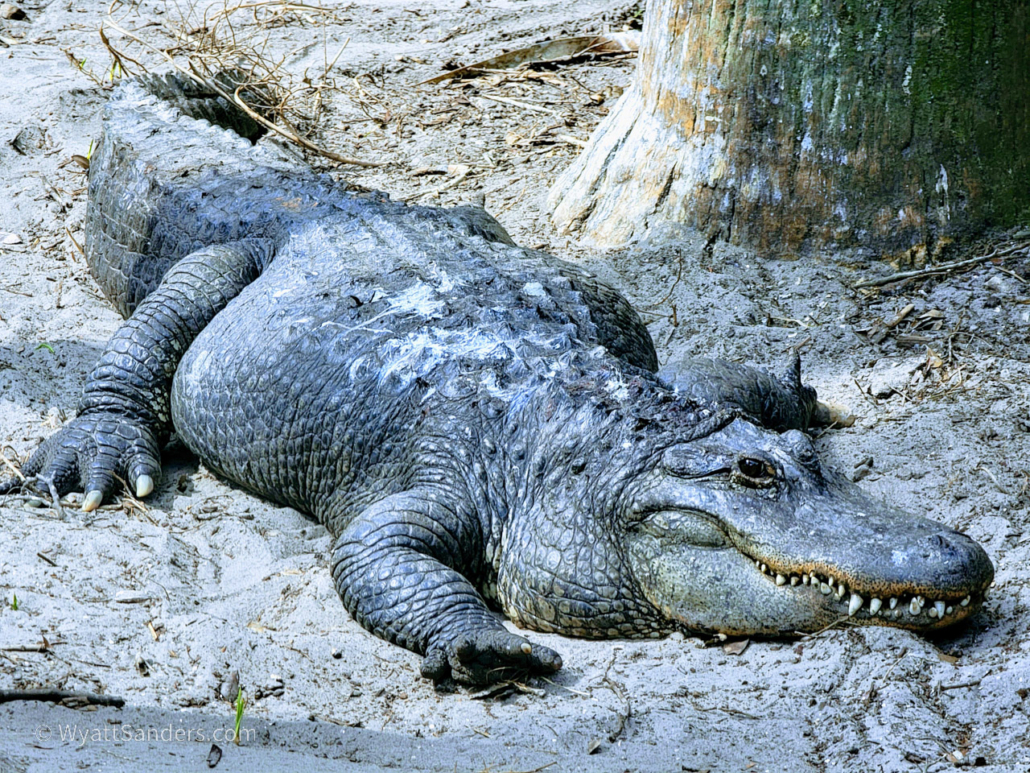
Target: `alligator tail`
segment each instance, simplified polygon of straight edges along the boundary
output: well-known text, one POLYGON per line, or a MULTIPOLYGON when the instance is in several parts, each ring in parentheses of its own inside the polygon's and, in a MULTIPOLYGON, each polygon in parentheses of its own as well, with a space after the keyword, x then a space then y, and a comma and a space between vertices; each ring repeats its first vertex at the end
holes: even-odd
POLYGON ((249 83, 245 74, 239 70, 226 70, 218 73, 204 83, 176 73, 142 76, 135 80, 146 91, 191 118, 205 120, 214 125, 230 130, 254 143, 267 132, 266 128, 243 110, 220 95, 218 89, 231 96, 239 89, 240 99, 266 120, 271 120, 273 99, 271 92, 263 85, 249 83))
POLYGON ((216 93, 213 82, 230 95, 239 90, 244 101, 267 113, 272 101, 264 88, 244 84, 246 78, 238 71, 221 72, 205 85, 180 74, 149 75, 120 82, 104 109, 103 133, 91 156, 86 224, 86 261, 104 294, 126 318, 149 293, 157 287, 168 268, 186 255, 209 246, 247 238, 265 238, 293 213, 283 206, 275 207, 274 194, 289 202, 321 192, 315 173, 301 169, 272 144, 253 144, 265 129, 242 109, 216 93))

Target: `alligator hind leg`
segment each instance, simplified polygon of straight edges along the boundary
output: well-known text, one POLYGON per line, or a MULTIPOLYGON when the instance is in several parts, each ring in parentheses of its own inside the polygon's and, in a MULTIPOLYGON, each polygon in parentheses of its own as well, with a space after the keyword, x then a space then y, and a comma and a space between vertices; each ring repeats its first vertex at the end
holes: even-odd
MULTIPOLYGON (((437 493, 417 490, 391 495, 363 511, 340 532, 334 548, 333 577, 345 607, 362 626, 381 638, 424 655, 421 674, 438 682, 449 677, 463 684, 486 684, 523 673, 552 674, 562 666, 559 654, 507 631, 463 573, 481 571, 479 524, 473 515, 465 518, 441 502, 437 493)), ((336 518, 326 519, 332 530, 336 518)))
POLYGON ((814 425, 828 423, 828 407, 818 401, 815 390, 801 382, 800 358, 796 352, 784 376, 776 377, 761 369, 714 359, 696 359, 674 370, 665 367, 658 376, 679 393, 699 401, 738 408, 763 427, 778 431, 793 429, 805 430, 814 425))
MULTIPOLYGON (((150 294, 107 344, 104 354, 88 378, 77 416, 43 443, 27 463, 22 473, 45 485, 40 489, 61 496, 79 487, 87 493, 82 509, 90 512, 113 494, 117 477, 124 479, 140 498, 150 493, 160 475, 160 449, 171 433, 170 394, 172 380, 180 360, 194 338, 221 309, 260 273, 271 257, 269 242, 249 240, 206 248, 188 256, 171 268, 157 290, 150 294)), ((0 481, 0 494, 15 487, 17 480, 0 481)))

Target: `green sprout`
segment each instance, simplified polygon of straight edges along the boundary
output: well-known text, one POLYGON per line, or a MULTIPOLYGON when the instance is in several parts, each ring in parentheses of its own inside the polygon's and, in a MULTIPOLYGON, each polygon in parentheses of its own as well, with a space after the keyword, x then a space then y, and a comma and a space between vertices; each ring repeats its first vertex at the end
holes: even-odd
POLYGON ((12 594, 12 598, 11 607, 13 611, 18 611, 19 607, 19 603, 16 594, 12 594))
POLYGON ((36 348, 37 352, 40 349, 45 349, 52 354, 56 354, 53 348, 49 343, 45 342, 41 342, 36 348))
POLYGON ((246 703, 242 688, 243 687, 239 687, 237 696, 234 703, 236 714, 235 714, 234 737, 234 743, 239 745, 240 741, 240 729, 246 703))

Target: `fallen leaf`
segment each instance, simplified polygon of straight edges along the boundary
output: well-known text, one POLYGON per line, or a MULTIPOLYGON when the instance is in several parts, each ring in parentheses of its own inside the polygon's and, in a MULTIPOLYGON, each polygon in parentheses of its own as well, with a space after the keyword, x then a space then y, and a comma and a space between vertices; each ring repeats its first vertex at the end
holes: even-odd
POLYGON ((732 655, 740 655, 746 650, 750 642, 749 638, 740 640, 730 641, 724 644, 722 648, 724 653, 732 655))
POLYGON ((483 70, 513 69, 525 65, 541 63, 554 63, 587 54, 613 54, 638 51, 639 45, 639 33, 633 31, 602 36, 585 36, 555 39, 511 51, 446 72, 423 81, 417 85, 437 83, 483 70))

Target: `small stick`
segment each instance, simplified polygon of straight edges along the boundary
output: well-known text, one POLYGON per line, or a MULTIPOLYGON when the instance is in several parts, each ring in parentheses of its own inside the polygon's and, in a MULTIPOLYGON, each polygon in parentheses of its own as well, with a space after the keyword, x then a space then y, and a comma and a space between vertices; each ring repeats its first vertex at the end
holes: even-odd
POLYGON ((84 255, 84 249, 75 238, 70 230, 66 226, 65 230, 68 237, 74 246, 78 253, 84 255))
POLYGON ((0 651, 5 652, 10 652, 37 653, 48 654, 52 652, 52 649, 46 645, 41 644, 37 645, 18 645, 6 647, 0 647, 0 651))
POLYGON ((126 54, 116 51, 110 43, 105 33, 102 24, 99 30, 99 35, 102 42, 108 52, 112 57, 119 68, 126 74, 130 75, 132 74, 126 67, 123 61, 123 58, 132 62, 145 72, 147 68, 139 62, 126 54))
POLYGON ((910 303, 901 310, 896 317, 885 323, 885 328, 892 329, 902 322, 914 309, 915 305, 910 303))
POLYGON ((995 265, 994 269, 1013 277, 1020 282, 1024 284, 1030 284, 1027 280, 1013 272, 999 266, 995 265))
POLYGON ((18 701, 34 701, 59 702, 70 699, 81 700, 88 704, 121 707, 126 703, 123 698, 115 696, 101 695, 93 693, 51 689, 32 689, 28 690, 0 689, 0 703, 18 701))
POLYGON ((13 472, 15 476, 19 478, 22 483, 24 483, 26 479, 19 469, 16 468, 11 461, 7 458, 5 454, 0 453, 0 458, 7 467, 13 472))
POLYGON ((482 94, 476 95, 481 98, 530 110, 545 113, 556 117, 561 118, 560 114, 550 109, 517 100, 501 97, 482 94))
POLYGON ((977 686, 981 684, 982 679, 976 679, 969 682, 947 685, 941 685, 940 690, 949 690, 965 688, 977 686))

